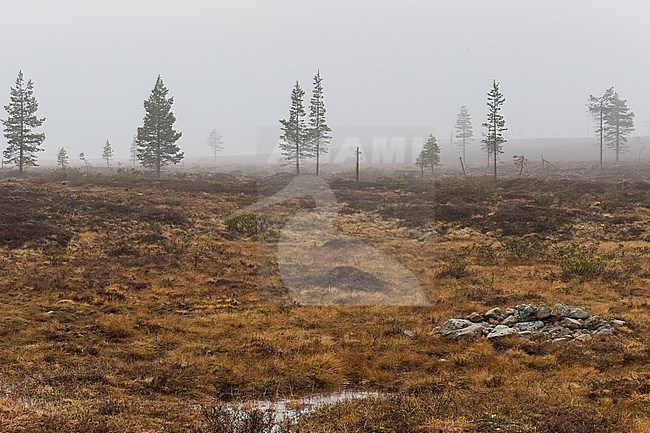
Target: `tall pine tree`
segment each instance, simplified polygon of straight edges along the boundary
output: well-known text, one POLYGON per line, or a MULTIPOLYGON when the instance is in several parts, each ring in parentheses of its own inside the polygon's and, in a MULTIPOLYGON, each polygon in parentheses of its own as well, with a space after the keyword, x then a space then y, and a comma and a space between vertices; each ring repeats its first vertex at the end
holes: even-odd
POLYGON ((628 108, 626 100, 621 99, 618 93, 613 92, 609 105, 605 113, 604 119, 605 129, 604 133, 605 143, 610 149, 614 150, 616 162, 619 162, 620 154, 628 151, 627 142, 627 138, 634 130, 634 120, 635 114, 628 108))
POLYGON ((602 169, 603 163, 603 158, 605 138, 605 114, 609 109, 614 93, 614 88, 612 87, 605 91, 605 93, 601 96, 590 95, 587 106, 588 112, 592 117, 596 125, 596 131, 599 136, 599 165, 602 169))
POLYGON ((57 166, 63 170, 68 166, 69 158, 66 149, 62 147, 58 149, 57 156, 57 166))
POLYGON ((431 168, 433 174, 435 167, 440 165, 440 147, 435 136, 432 134, 430 134, 424 146, 425 153, 428 166, 431 168))
POLYGON ((296 174, 300 174, 300 160, 311 157, 313 154, 307 139, 307 133, 304 119, 305 115, 304 103, 303 102, 304 92, 297 80, 291 94, 291 104, 289 118, 280 120, 282 127, 281 129, 283 133, 280 138, 279 146, 283 155, 287 161, 295 161, 296 174))
POLYGON ((488 120, 482 126, 487 129, 487 133, 484 133, 484 138, 482 141, 484 148, 488 154, 493 156, 494 174, 494 179, 497 179, 497 158, 499 154, 503 153, 503 145, 506 141, 503 136, 503 132, 507 130, 504 117, 500 114, 505 98, 499 89, 499 85, 494 79, 492 88, 488 95, 488 120))
POLYGON ((427 140, 417 158, 415 163, 421 170, 421 176, 424 177, 424 169, 430 167, 433 174, 434 173, 435 167, 440 165, 440 147, 435 136, 432 134, 430 134, 427 140))
POLYGON ((212 150, 214 156, 215 164, 217 160, 217 153, 223 150, 223 136, 218 133, 216 129, 215 129, 210 132, 207 141, 208 145, 212 150))
POLYGON ((421 168, 421 177, 424 178, 424 171, 429 165, 429 164, 426 152, 426 148, 423 148, 419 154, 416 159, 415 165, 421 168))
POLYGON ((456 133, 455 137, 458 141, 461 147, 463 161, 466 162, 466 149, 468 142, 472 139, 473 135, 473 129, 471 119, 468 108, 466 106, 462 106, 458 115, 455 127, 456 129, 456 133))
POLYGON ((320 155, 328 152, 328 147, 331 137, 328 135, 331 130, 327 124, 325 116, 326 112, 324 101, 322 82, 322 78, 319 70, 314 78, 313 94, 310 102, 309 125, 307 132, 310 149, 315 153, 316 161, 316 175, 320 175, 320 155))
POLYGON ((21 176, 27 166, 37 166, 37 152, 45 150, 41 147, 45 139, 45 133, 37 133, 33 131, 44 123, 45 118, 38 118, 36 114, 39 105, 33 94, 33 83, 31 79, 25 84, 22 71, 20 70, 15 85, 10 92, 10 103, 4 107, 8 114, 7 119, 2 120, 5 127, 4 134, 8 142, 8 146, 4 151, 4 163, 17 165, 21 176))
POLYGON ((138 128, 137 134, 138 150, 137 156, 144 167, 154 169, 159 178, 162 167, 172 164, 177 164, 184 158, 184 154, 176 144, 183 134, 172 129, 176 119, 171 109, 174 101, 173 97, 167 98, 168 91, 163 82, 162 78, 158 76, 156 83, 148 99, 144 101, 145 115, 142 127, 138 128))
POLYGON ((106 140, 106 142, 104 145, 102 155, 102 159, 106 160, 107 167, 110 167, 110 162, 112 158, 114 153, 112 147, 112 146, 109 140, 106 140))

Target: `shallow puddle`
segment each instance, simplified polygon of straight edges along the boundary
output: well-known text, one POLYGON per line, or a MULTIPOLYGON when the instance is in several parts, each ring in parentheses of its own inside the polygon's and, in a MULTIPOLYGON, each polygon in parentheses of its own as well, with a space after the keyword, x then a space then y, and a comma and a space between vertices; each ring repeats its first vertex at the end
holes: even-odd
POLYGON ((296 399, 284 399, 272 401, 252 401, 238 404, 232 408, 235 410, 246 410, 257 409, 265 412, 269 411, 274 413, 276 423, 281 423, 287 421, 293 423, 297 422, 299 418, 307 415, 325 406, 352 400, 379 397, 381 393, 364 391, 344 391, 327 394, 318 394, 296 399))

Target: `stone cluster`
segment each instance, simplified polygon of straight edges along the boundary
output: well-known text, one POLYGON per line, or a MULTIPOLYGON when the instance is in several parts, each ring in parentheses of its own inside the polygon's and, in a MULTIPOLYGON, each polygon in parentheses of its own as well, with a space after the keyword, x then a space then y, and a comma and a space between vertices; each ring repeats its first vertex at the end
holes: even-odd
POLYGON ((460 340, 474 340, 485 336, 489 340, 495 340, 512 335, 530 339, 558 342, 569 341, 588 341, 595 337, 606 337, 613 336, 616 329, 625 325, 624 321, 615 319, 607 320, 595 315, 591 315, 584 309, 557 303, 552 309, 544 304, 537 306, 524 304, 503 310, 494 308, 482 313, 474 312, 463 319, 450 319, 440 326, 435 328, 434 331, 449 339, 460 340))

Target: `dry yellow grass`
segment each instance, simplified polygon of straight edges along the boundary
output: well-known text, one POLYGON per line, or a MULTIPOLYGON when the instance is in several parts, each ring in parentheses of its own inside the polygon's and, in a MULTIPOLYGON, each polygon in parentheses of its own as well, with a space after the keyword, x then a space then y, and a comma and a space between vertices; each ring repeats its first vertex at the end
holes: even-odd
POLYGON ((365 241, 396 259, 417 276, 431 303, 426 307, 297 306, 286 292, 277 269, 276 246, 282 222, 296 210, 310 210, 311 201, 300 199, 266 211, 274 226, 253 237, 226 228, 221 217, 257 200, 256 192, 277 190, 288 180, 278 176, 261 181, 100 179, 70 181, 66 184, 37 180, 1 183, 5 216, 0 221, 0 281, 0 431, 71 431, 182 432, 198 424, 197 405, 219 400, 272 398, 347 388, 373 389, 402 395, 402 401, 353 402, 335 409, 338 425, 329 413, 305 420, 305 431, 350 431, 382 414, 394 420, 406 413, 418 413, 404 431, 514 431, 551 431, 544 418, 573 425, 593 419, 592 431, 642 432, 650 430, 649 269, 650 209, 647 187, 634 189, 623 204, 605 214, 592 204, 602 195, 621 194, 621 183, 533 181, 505 181, 496 186, 479 180, 468 185, 451 180, 436 186, 418 182, 395 185, 388 180, 360 184, 338 181, 332 183, 342 211, 334 224, 341 233, 365 241), (444 320, 491 308, 543 302, 585 306, 591 313, 624 319, 630 327, 614 339, 578 344, 545 344, 513 339, 494 344, 483 341, 468 344, 445 341, 431 331, 444 320), (553 258, 553 249, 571 243, 595 242, 608 270, 592 278, 567 275, 553 258), (540 189, 560 200, 570 188, 584 189, 583 199, 554 205, 551 220, 545 220, 543 206, 533 205, 540 189), (542 232, 542 245, 507 247, 526 226, 532 233, 542 232), (413 240, 426 229, 436 233, 424 243, 413 240), (531 212, 528 225, 517 212, 523 207, 531 212), (15 230, 27 221, 34 224, 30 231, 15 230))

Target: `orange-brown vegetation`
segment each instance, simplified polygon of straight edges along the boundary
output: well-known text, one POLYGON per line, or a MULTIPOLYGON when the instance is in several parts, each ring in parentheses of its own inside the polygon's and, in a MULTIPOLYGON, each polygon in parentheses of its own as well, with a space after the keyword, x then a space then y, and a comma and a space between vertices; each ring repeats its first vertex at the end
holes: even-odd
POLYGON ((230 213, 282 188, 291 177, 280 175, 264 177, 216 175, 177 177, 152 180, 132 176, 80 177, 61 182, 46 177, 0 182, 0 432, 213 432, 202 408, 216 405, 215 401, 273 398, 342 389, 373 389, 386 396, 344 403, 307 416, 295 430, 307 432, 650 432, 650 183, 631 174, 607 179, 573 179, 558 172, 553 179, 509 178, 495 183, 485 178, 422 180, 400 176, 379 178, 358 183, 332 177, 331 184, 341 208, 335 225, 342 233, 371 244, 398 260, 418 277, 432 305, 424 307, 299 306, 287 294, 277 270, 275 251, 281 225, 293 212, 312 208, 310 199, 297 199, 263 212, 266 219, 251 233, 222 219, 230 213), (583 343, 550 344, 515 338, 498 342, 448 342, 431 331, 444 320, 495 307, 556 301, 583 307, 593 314, 625 320, 628 324, 616 337, 583 343), (435 234, 424 242, 414 240, 426 230, 435 234))

